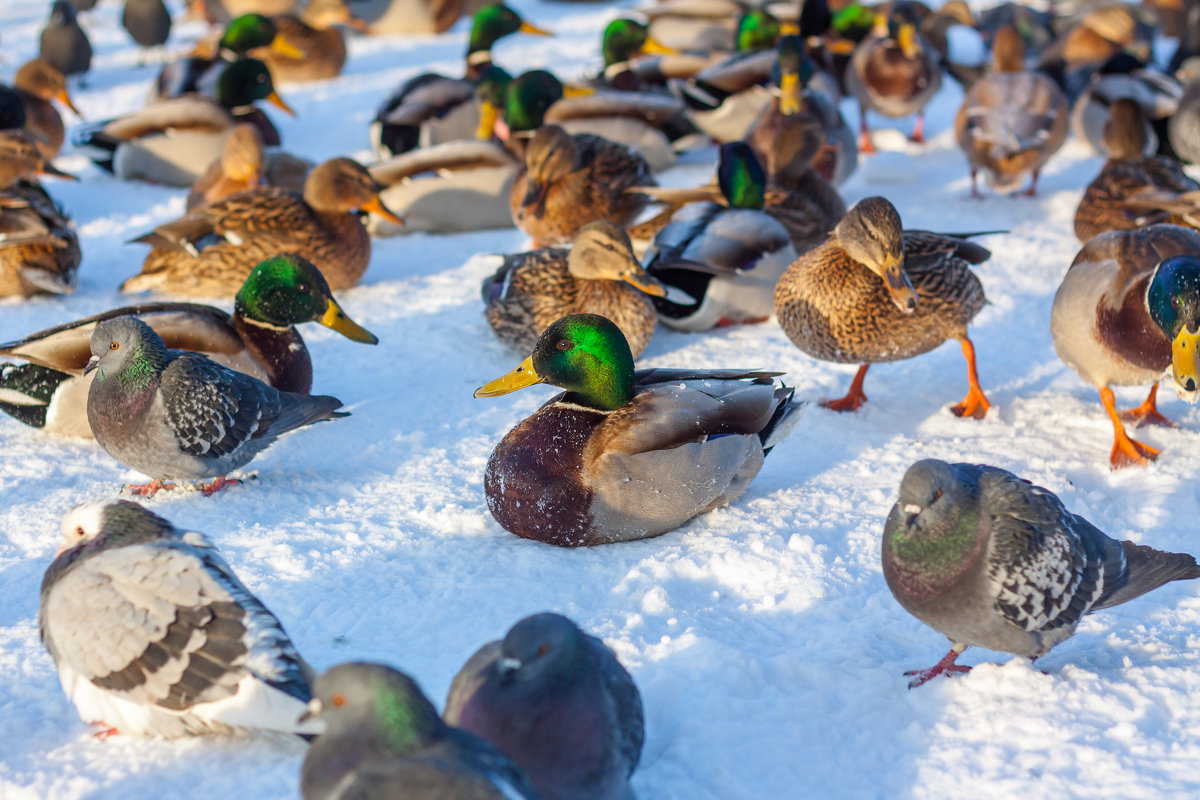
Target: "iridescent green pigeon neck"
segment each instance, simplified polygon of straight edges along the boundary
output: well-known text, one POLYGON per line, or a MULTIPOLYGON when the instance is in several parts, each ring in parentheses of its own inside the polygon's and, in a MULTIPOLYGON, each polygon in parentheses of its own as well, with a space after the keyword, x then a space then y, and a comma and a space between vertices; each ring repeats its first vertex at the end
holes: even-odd
POLYGON ((1150 316, 1167 337, 1173 340, 1184 326, 1191 334, 1200 331, 1200 260, 1191 256, 1176 256, 1163 261, 1156 269, 1147 291, 1146 301, 1150 316))
POLYGON ((738 20, 735 43, 736 50, 741 53, 746 53, 772 49, 776 44, 780 34, 780 25, 778 19, 765 10, 755 9, 747 12, 738 20))
POLYGON ((375 715, 379 733, 387 746, 398 755, 408 755, 424 747, 445 730, 445 725, 430 702, 417 690, 408 690, 391 682, 379 681, 374 688, 375 715))
MULTIPOLYGON (((889 563, 906 594, 913 597, 933 596, 942 588, 951 584, 976 563, 976 557, 986 538, 978 535, 979 515, 977 504, 971 504, 945 523, 932 529, 906 527, 897 520, 889 519, 883 546, 883 557, 889 563)), ((896 508, 892 513, 897 516, 901 510, 896 508)))
POLYGON ((761 209, 765 201, 766 175, 762 167, 752 149, 742 141, 725 144, 721 147, 718 171, 718 181, 722 194, 731 208, 750 209, 761 209))
POLYGON ((277 30, 273 21, 265 15, 253 13, 238 16, 229 23, 219 43, 219 49, 237 55, 243 55, 252 49, 269 45, 275 38, 277 30))
POLYGON ((160 374, 166 363, 166 351, 164 342, 156 335, 151 338, 144 338, 131 343, 132 353, 127 359, 124 367, 121 371, 109 376, 96 375, 96 379, 111 378, 128 388, 144 389, 156 384, 160 374))
POLYGON ((565 401, 604 411, 616 410, 628 404, 634 396, 634 360, 625 337, 618 327, 605 317, 592 314, 577 314, 561 319, 549 327, 541 336, 532 355, 534 369, 544 382, 567 390, 565 401))

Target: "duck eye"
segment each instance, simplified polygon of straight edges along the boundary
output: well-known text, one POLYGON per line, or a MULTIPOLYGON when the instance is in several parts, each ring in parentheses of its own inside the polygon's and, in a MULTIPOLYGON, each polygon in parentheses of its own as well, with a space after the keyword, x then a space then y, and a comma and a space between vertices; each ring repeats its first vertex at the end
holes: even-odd
POLYGON ((115 350, 119 349, 119 344, 116 342, 112 342, 110 345, 110 350, 115 350))
POLYGON ((345 706, 346 702, 346 698, 343 694, 337 693, 339 694, 334 694, 331 698, 331 704, 336 707, 340 708, 345 706))
POLYGON ((560 339, 556 344, 557 349, 561 351, 565 351, 571 348, 571 342, 566 339, 560 339))
POLYGON ((302 283, 297 286, 297 290, 302 293, 306 293, 308 290, 307 284, 302 283))

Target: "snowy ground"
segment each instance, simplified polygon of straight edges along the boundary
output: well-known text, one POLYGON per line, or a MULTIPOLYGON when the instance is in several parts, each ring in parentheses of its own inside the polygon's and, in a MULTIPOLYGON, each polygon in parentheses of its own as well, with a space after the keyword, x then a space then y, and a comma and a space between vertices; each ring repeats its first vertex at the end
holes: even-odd
MULTIPOLYGON (((892 198, 909 226, 951 231, 1007 229, 983 240, 995 256, 978 270, 991 302, 971 329, 993 411, 984 422, 957 419, 945 409, 967 390, 964 363, 954 342, 916 360, 871 370, 866 408, 851 417, 812 407, 740 501, 658 539, 570 552, 517 539, 500 529, 487 514, 480 485, 486 458, 503 433, 551 394, 545 386, 497 400, 474 400, 471 391, 524 357, 498 344, 482 318, 477 286, 489 267, 474 254, 518 249, 524 237, 516 231, 379 240, 365 282, 342 297, 347 312, 381 338, 377 349, 356 345, 321 327, 306 326, 319 391, 343 398, 355 416, 287 438, 252 464, 258 480, 209 500, 194 492, 159 495, 147 504, 179 525, 209 533, 244 580, 282 620, 303 654, 319 669, 350 659, 381 659, 414 674, 437 704, 466 657, 526 613, 562 611, 615 647, 645 696, 648 740, 634 785, 641 798, 1189 797, 1200 791, 1199 587, 1178 584, 1085 621, 1077 635, 1034 666, 1003 654, 968 650, 971 675, 908 691, 902 672, 940 659, 947 641, 906 614, 889 595, 878 564, 882 525, 905 467, 923 456, 1001 465, 1049 488, 1113 536, 1197 552, 1200 413, 1164 393, 1163 409, 1180 427, 1138 433, 1164 453, 1151 468, 1108 471, 1111 429, 1094 391, 1056 358, 1047 332, 1051 297, 1078 247, 1070 224, 1080 192, 1101 162, 1074 140, 1049 164, 1038 198, 969 199, 965 165, 948 129, 962 93, 949 84, 930 108, 931 143, 921 148, 881 134, 886 152, 864 164, 844 190, 848 203, 877 192, 892 198)), ((64 697, 35 630, 39 581, 58 543, 58 518, 80 501, 115 495, 121 483, 136 478, 90 442, 53 439, 0 418, 0 701, 0 797, 294 797, 303 748, 276 739, 151 741, 121 737, 95 742, 64 697)), ((57 162, 84 180, 50 187, 76 219, 85 252, 78 293, 66 298, 0 303, 0 341, 129 301, 114 286, 139 268, 144 249, 123 242, 183 210, 183 192, 118 182, 70 153, 57 162)), ((298 118, 275 117, 288 148, 314 159, 365 152, 367 124, 381 96, 417 69, 460 70, 466 22, 441 38, 354 39, 347 74, 326 84, 282 89, 298 118)), ((695 337, 659 330, 641 365, 784 369, 801 397, 817 400, 844 392, 854 368, 817 362, 794 349, 774 323, 695 337)), ((516 1, 527 18, 563 33, 556 40, 514 36, 497 47, 498 62, 515 70, 545 64, 572 76, 596 65, 599 27, 615 12, 598 6, 516 1)), ((118 25, 119 3, 107 0, 84 21, 98 54, 77 104, 91 120, 138 106, 151 75, 118 25)), ((0 5, 5 81, 34 51, 47 4, 40 0, 7 0, 0 5)), ((710 150, 667 175, 666 182, 686 185, 709 174, 710 150)), ((201 31, 193 24, 176 26, 177 47, 201 31)), ((1118 390, 1124 403, 1140 403, 1142 390, 1118 390)))

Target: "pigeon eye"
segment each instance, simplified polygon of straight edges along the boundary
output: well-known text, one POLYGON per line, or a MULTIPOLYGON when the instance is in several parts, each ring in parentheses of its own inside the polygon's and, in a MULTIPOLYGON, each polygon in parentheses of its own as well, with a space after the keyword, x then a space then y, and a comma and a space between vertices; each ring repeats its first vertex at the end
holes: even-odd
POLYGON ((938 489, 933 496, 933 501, 935 501, 942 496, 943 493, 942 490, 938 489))
POLYGON ((77 526, 74 532, 76 536, 82 538, 85 534, 85 529, 81 526, 77 526))
POLYGON ((119 344, 116 342, 112 342, 110 345, 110 350, 115 350, 119 349, 119 344))
POLYGON ((536 652, 536 655, 539 657, 543 656, 547 653, 549 649, 548 645, 543 643, 539 647, 536 652))
POLYGON ((339 708, 344 707, 346 703, 346 699, 344 695, 339 693, 340 694, 334 694, 331 698, 331 704, 335 707, 339 708))

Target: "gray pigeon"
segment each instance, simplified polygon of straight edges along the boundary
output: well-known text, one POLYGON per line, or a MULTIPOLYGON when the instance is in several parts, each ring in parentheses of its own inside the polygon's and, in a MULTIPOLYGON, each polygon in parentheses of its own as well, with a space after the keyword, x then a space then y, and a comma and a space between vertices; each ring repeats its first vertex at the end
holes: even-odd
POLYGON ((65 76, 81 74, 89 72, 92 55, 92 49, 88 38, 77 22, 75 8, 64 0, 57 0, 53 3, 50 20, 41 33, 40 42, 40 56, 65 76))
POLYGON ((97 372, 88 394, 88 422, 98 443, 118 461, 152 477, 150 484, 128 487, 136 494, 151 494, 166 487, 162 479, 198 480, 216 478, 201 488, 207 495, 233 482, 223 478, 228 472, 245 464, 284 433, 314 422, 347 415, 336 411, 343 403, 333 397, 282 392, 248 375, 220 365, 199 354, 166 349, 162 340, 147 324, 132 316, 109 319, 97 324, 91 339, 92 356, 84 373, 97 372))
POLYGON ((1070 513, 1053 493, 996 467, 923 460, 911 466, 902 480, 897 501, 886 522, 882 546, 883 574, 895 598, 910 613, 951 640, 953 649, 933 668, 907 673, 915 676, 911 689, 942 673, 967 672, 970 667, 954 664, 957 657, 971 644, 1036 659, 1072 635, 1083 614, 1127 602, 1171 581, 1200 577, 1200 568, 1192 555, 1169 553, 1109 537, 1081 517, 1070 513))
POLYGON ((537 800, 538 796, 513 763, 475 735, 447 726, 412 678, 383 664, 356 662, 335 666, 317 678, 313 685, 315 695, 304 718, 325 722, 325 731, 308 750, 301 771, 301 793, 304 800, 385 800, 402 797, 406 800, 537 800))
POLYGON ((492 743, 522 769, 545 800, 617 800, 633 797, 629 779, 639 762, 644 739, 644 720, 641 696, 633 680, 608 647, 562 615, 543 613, 522 619, 511 628, 503 640, 484 645, 454 678, 446 704, 445 718, 448 723, 473 732, 492 743))
POLYGON ((261 729, 300 734, 319 733, 320 725, 296 723, 311 697, 311 668, 300 658, 279 621, 242 584, 203 534, 177 530, 166 520, 129 501, 109 501, 79 506, 62 519, 63 542, 42 581, 38 631, 57 667, 63 689, 85 722, 104 726, 102 732, 171 737, 261 729))

